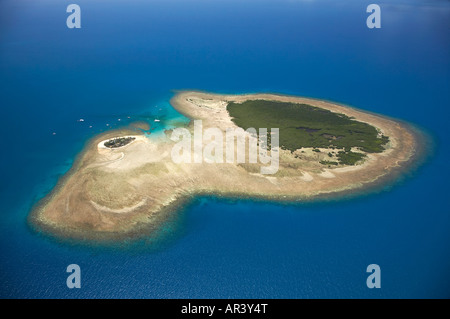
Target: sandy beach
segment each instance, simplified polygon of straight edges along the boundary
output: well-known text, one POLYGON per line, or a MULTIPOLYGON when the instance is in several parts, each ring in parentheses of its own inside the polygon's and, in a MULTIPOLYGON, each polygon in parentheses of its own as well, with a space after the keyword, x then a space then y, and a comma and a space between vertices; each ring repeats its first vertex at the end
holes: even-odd
MULTIPOLYGON (((91 239, 117 239, 150 231, 156 227, 170 214, 175 214, 178 204, 198 194, 212 194, 289 201, 302 201, 345 194, 369 189, 394 180, 418 157, 420 142, 416 133, 407 125, 399 121, 330 102, 299 97, 270 94, 226 95, 187 91, 177 93, 170 102, 177 111, 194 120, 202 119, 204 129, 216 127, 223 131, 229 128, 236 128, 226 109, 228 102, 242 102, 250 99, 281 101, 307 104, 343 114, 374 126, 390 139, 382 153, 370 153, 362 164, 353 166, 326 167, 318 162, 318 155, 305 148, 301 154, 280 149, 280 167, 275 175, 261 175, 258 164, 216 163, 173 163, 170 152, 175 144, 167 131, 167 139, 151 139, 134 131, 124 130, 111 131, 94 138, 80 155, 73 167, 50 194, 37 204, 30 215, 30 221, 34 227, 63 237, 91 239), (102 144, 111 137, 134 136, 135 140, 127 145, 114 149, 109 149, 102 144)), ((326 154, 327 149, 323 149, 321 153, 326 154)))

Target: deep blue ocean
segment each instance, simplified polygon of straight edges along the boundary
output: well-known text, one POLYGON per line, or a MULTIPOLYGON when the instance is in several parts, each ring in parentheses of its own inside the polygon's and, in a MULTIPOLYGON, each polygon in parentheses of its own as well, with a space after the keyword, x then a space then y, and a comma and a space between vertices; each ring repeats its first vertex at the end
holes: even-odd
POLYGON ((450 298, 450 225, 449 192, 450 63, 450 2, 443 0, 380 1, 382 29, 367 29, 366 6, 375 1, 287 0, 157 0, 153 1, 47 0, 0 0, 0 298, 417 298, 450 298), (428 135, 425 152, 429 154, 422 165, 385 189, 346 199, 294 205, 214 198, 198 198, 172 216, 157 235, 149 234, 148 240, 105 247, 63 242, 35 232, 27 223, 27 217, 33 205, 53 188, 91 136, 136 120, 147 120, 159 130, 183 120, 171 107, 169 101, 175 90, 194 89, 222 93, 275 92, 331 100, 413 123, 428 135), (74 2, 81 6, 81 29, 68 29, 66 7, 74 2), (66 267, 75 263, 81 267, 81 289, 68 289, 66 267), (368 289, 366 267, 374 263, 381 267, 381 289, 368 289))

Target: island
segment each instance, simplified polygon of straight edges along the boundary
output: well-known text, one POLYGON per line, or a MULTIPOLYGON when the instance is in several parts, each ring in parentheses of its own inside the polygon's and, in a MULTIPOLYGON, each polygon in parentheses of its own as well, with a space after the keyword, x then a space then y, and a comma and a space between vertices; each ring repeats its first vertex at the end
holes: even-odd
POLYGON ((261 199, 290 203, 353 195, 375 189, 381 189, 386 183, 391 183, 418 161, 422 149, 421 133, 412 126, 398 120, 331 102, 315 99, 274 94, 253 94, 229 95, 187 91, 177 93, 170 101, 173 107, 192 121, 183 130, 195 134, 195 122, 201 121, 203 130, 213 128, 224 133, 231 128, 242 128, 251 139, 251 134, 246 131, 251 128, 268 128, 266 152, 274 152, 271 129, 277 128, 280 144, 276 150, 279 161, 277 169, 271 174, 260 173, 263 163, 246 161, 222 162, 200 161, 177 162, 173 160, 174 129, 166 129, 163 137, 151 138, 130 127, 107 132, 93 138, 78 157, 71 169, 48 195, 36 204, 29 216, 29 221, 33 228, 59 237, 88 240, 122 240, 157 230, 167 218, 188 201, 197 196, 209 194, 218 196, 261 199))
POLYGON ((110 140, 105 141, 103 145, 108 148, 117 148, 122 147, 130 143, 136 139, 135 137, 129 136, 127 137, 120 137, 114 138, 110 140))

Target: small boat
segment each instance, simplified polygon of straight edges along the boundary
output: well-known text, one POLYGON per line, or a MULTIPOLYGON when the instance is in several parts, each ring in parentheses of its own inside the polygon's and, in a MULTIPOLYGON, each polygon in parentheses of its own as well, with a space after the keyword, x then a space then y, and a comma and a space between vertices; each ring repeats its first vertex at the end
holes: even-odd
POLYGON ((160 122, 160 120, 159 119, 155 119, 154 122, 160 122))

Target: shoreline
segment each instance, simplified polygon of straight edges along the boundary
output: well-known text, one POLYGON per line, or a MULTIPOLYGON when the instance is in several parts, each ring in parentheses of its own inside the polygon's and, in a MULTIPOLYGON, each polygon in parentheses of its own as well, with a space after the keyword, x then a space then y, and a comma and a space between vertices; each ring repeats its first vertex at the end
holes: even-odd
POLYGON ((53 225, 42 221, 39 217, 40 212, 45 209, 46 205, 56 196, 61 192, 65 184, 76 174, 78 169, 82 166, 83 161, 91 148, 97 148, 98 144, 118 135, 125 134, 145 136, 144 134, 132 128, 122 128, 120 129, 116 129, 98 134, 88 139, 85 143, 80 153, 76 155, 72 165, 68 171, 58 179, 55 185, 50 192, 33 204, 27 217, 27 224, 33 232, 40 234, 47 233, 46 235, 51 235, 52 233, 56 236, 48 236, 51 237, 55 237, 61 239, 66 238, 71 239, 77 237, 71 236, 70 232, 64 235, 63 234, 64 230, 59 227, 53 225))
MULTIPOLYGON (((215 197, 223 199, 240 199, 292 205, 310 202, 316 202, 332 200, 349 199, 373 192, 383 191, 386 186, 395 185, 406 172, 414 171, 424 163, 429 155, 426 151, 427 142, 430 138, 422 130, 407 122, 368 112, 335 103, 331 103, 316 99, 313 103, 320 103, 331 104, 341 110, 350 109, 355 112, 367 114, 371 117, 381 118, 401 126, 401 129, 406 131, 413 135, 414 147, 411 151, 412 153, 407 159, 390 168, 389 174, 382 173, 376 176, 371 181, 367 181, 357 186, 353 183, 342 187, 308 194, 285 194, 287 195, 265 193, 219 190, 208 190, 186 191, 176 194, 170 198, 169 202, 159 208, 156 218, 150 222, 141 218, 136 218, 136 223, 130 224, 115 231, 97 231, 89 228, 81 229, 66 227, 50 222, 41 216, 49 204, 64 192, 64 188, 69 182, 89 160, 94 147, 103 140, 126 133, 136 135, 142 135, 132 130, 124 129, 111 131, 95 136, 88 141, 82 151, 75 160, 70 170, 60 178, 52 191, 34 205, 28 217, 28 221, 34 231, 41 233, 48 234, 52 237, 71 240, 102 243, 138 239, 149 234, 152 230, 163 224, 169 214, 176 214, 177 210, 187 206, 200 197, 215 197)), ((188 91, 181 91, 171 98, 170 103, 177 111, 191 119, 190 114, 184 114, 182 109, 175 99, 191 94, 219 97, 240 97, 238 98, 276 96, 276 98, 302 100, 311 100, 313 99, 282 95, 262 94, 223 95, 188 91)))

